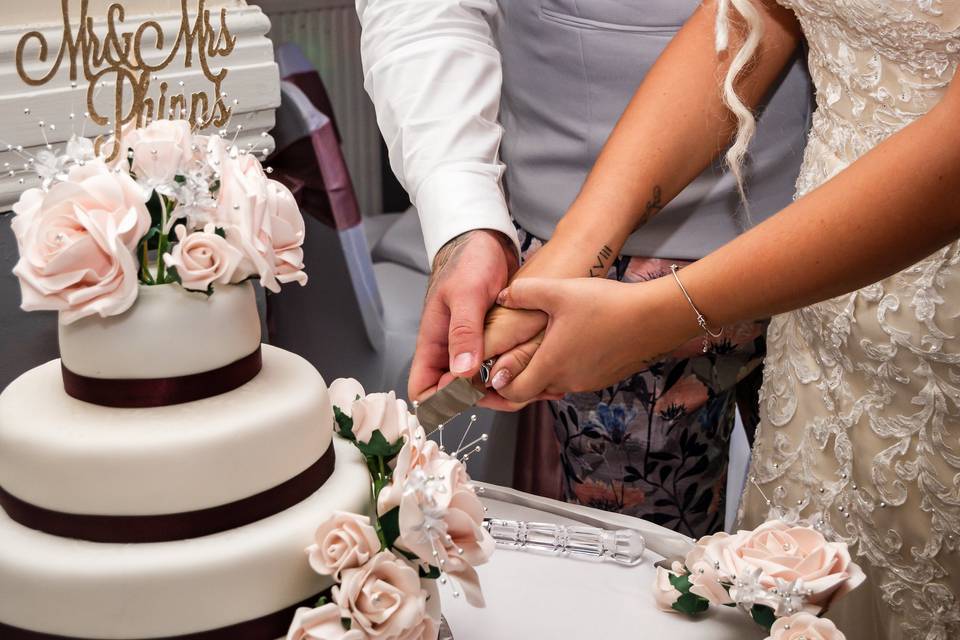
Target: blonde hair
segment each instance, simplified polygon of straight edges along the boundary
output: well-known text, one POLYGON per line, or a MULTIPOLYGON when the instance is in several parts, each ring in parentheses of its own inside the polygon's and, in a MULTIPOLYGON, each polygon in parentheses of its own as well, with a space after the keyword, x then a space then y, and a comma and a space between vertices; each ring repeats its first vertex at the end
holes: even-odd
POLYGON ((730 12, 731 5, 742 16, 747 26, 744 42, 735 54, 722 84, 722 94, 723 102, 737 118, 737 131, 733 142, 725 154, 725 161, 730 171, 734 175, 744 208, 746 222, 750 225, 751 219, 744 183, 743 168, 749 144, 756 131, 756 120, 752 111, 741 99, 735 90, 735 82, 753 58, 763 37, 764 26, 761 16, 751 0, 718 0, 715 34, 715 44, 717 53, 726 52, 729 48, 731 23, 730 12))

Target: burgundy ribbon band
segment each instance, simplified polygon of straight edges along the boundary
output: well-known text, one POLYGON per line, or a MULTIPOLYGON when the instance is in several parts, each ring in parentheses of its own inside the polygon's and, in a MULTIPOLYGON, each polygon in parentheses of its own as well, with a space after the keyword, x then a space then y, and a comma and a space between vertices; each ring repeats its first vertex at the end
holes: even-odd
POLYGON ((74 514, 50 510, 21 500, 0 487, 0 505, 13 520, 26 527, 57 536, 103 543, 145 543, 174 541, 206 536, 243 526, 279 513, 301 502, 320 488, 332 474, 335 466, 335 450, 332 442, 324 455, 303 472, 276 487, 232 503, 195 511, 160 515, 124 516, 74 514))
POLYGON ((231 391, 250 381, 259 373, 262 367, 262 354, 259 346, 253 353, 232 363, 213 370, 184 376, 150 379, 105 379, 93 378, 77 374, 62 365, 63 382, 66 393, 74 398, 98 405, 117 408, 147 408, 178 404, 203 399, 231 391))
MULTIPOLYGON (((287 633, 295 613, 299 607, 312 607, 322 595, 329 597, 330 591, 326 590, 301 602, 274 613, 263 617, 216 629, 162 638, 140 639, 134 640, 273 640, 284 637, 287 633)), ((93 640, 85 638, 59 635, 33 631, 7 625, 0 621, 0 637, 4 640, 93 640)))

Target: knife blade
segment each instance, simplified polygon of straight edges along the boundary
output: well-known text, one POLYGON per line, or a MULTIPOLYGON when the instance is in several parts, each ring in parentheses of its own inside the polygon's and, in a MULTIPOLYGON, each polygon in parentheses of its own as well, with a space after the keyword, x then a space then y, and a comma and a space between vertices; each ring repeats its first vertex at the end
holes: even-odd
POLYGON ((479 376, 481 384, 475 384, 473 380, 466 378, 458 378, 417 405, 416 412, 417 419, 428 433, 440 427, 473 406, 487 394, 483 387, 487 381, 494 361, 490 360, 483 363, 479 376))

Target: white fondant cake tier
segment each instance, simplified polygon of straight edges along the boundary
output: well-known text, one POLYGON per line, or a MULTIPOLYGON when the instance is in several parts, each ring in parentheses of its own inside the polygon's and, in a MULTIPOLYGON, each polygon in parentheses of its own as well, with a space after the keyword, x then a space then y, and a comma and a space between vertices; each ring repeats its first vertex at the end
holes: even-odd
POLYGON ((369 512, 369 474, 357 449, 336 437, 336 469, 325 485, 308 499, 282 513, 253 524, 216 535, 176 542, 144 544, 101 544, 65 539, 33 531, 13 522, 0 509, 0 623, 49 634, 98 639, 169 637, 219 628, 268 615, 310 597, 328 587, 332 582, 311 572, 305 553, 318 525, 334 511, 369 512))
POLYGON ((85 318, 68 325, 59 324, 59 342, 62 361, 71 372, 87 377, 113 379, 147 379, 183 376, 217 369, 240 359, 255 351, 261 340, 261 330, 253 286, 248 282, 238 285, 218 286, 211 296, 187 291, 178 285, 140 286, 136 303, 124 314, 107 318, 96 316, 85 318))
POLYGON ((59 361, 53 361, 25 373, 0 394, 0 487, 18 498, 37 506, 66 513, 100 515, 156 515, 193 511, 230 503, 275 487, 307 469, 325 453, 332 437, 333 415, 325 383, 315 368, 301 357, 281 349, 263 345, 263 370, 250 382, 230 392, 190 403, 146 409, 119 409, 96 406, 67 396, 62 387, 59 361))

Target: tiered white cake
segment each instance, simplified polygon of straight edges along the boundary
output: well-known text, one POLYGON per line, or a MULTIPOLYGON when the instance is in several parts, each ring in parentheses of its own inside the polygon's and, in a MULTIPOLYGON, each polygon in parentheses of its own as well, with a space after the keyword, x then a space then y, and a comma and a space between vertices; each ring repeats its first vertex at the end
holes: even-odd
POLYGON ((164 638, 270 640, 284 634, 296 605, 313 601, 332 583, 311 571, 303 555, 318 524, 336 510, 364 513, 369 507, 369 475, 359 453, 333 436, 333 416, 324 381, 313 367, 297 355, 262 345, 262 369, 241 387, 203 399, 147 408, 113 408, 70 397, 63 386, 67 373, 101 390, 112 381, 159 379, 189 385, 214 383, 260 350, 260 324, 251 285, 223 286, 210 298, 172 285, 142 287, 136 305, 125 314, 107 319, 90 317, 61 328, 61 358, 25 373, 0 395, 0 502, 7 512, 0 512, 0 638, 143 639, 164 638))

